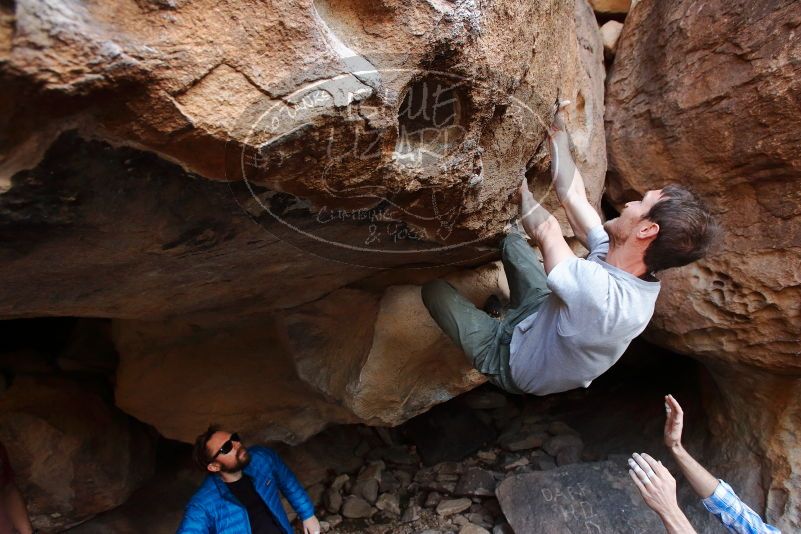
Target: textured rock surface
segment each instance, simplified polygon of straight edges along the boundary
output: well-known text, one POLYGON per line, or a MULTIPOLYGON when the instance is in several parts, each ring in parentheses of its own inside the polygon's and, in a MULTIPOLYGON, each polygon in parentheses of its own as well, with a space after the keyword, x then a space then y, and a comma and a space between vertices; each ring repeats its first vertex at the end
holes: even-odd
POLYGON ((730 366, 713 364, 712 369, 717 387, 708 400, 710 411, 715 415, 710 419, 711 435, 718 437, 708 455, 713 470, 733 485, 745 501, 764 514, 768 521, 785 531, 797 531, 801 523, 801 452, 798 445, 801 438, 801 380, 794 376, 784 376, 751 367, 730 366))
POLYGON ((623 25, 619 21, 611 20, 602 25, 600 29, 604 48, 605 57, 614 57, 616 50, 617 42, 622 31, 623 25))
POLYGON ((609 186, 612 199, 622 203, 632 194, 673 182, 688 184, 706 198, 726 229, 721 250, 709 259, 662 275, 664 286, 648 336, 664 346, 711 362, 725 394, 721 410, 739 415, 731 420, 727 436, 759 450, 762 484, 768 488, 768 517, 791 530, 801 528, 801 484, 797 479, 801 466, 792 448, 781 445, 801 436, 797 400, 783 396, 796 389, 801 370, 801 200, 799 184, 801 169, 798 96, 801 92, 801 42, 794 37, 801 22, 798 2, 687 2, 642 1, 628 16, 618 48, 607 96, 607 131, 612 177, 609 186), (776 380, 785 384, 781 396, 772 391, 776 380), (741 419, 759 423, 751 427, 734 421, 741 419), (745 379, 751 374, 763 380, 745 379))
POLYGON ((303 440, 324 428, 326 424, 354 422, 355 418, 345 410, 327 401, 298 378, 292 362, 271 319, 264 317, 241 323, 222 325, 216 323, 180 322, 153 323, 134 321, 121 321, 115 325, 115 340, 120 352, 120 362, 117 374, 116 403, 121 409, 156 427, 161 434, 169 438, 190 442, 212 422, 237 430, 249 439, 260 441, 280 440, 293 443, 303 440))
MULTIPOLYGON (((17 288, 0 294, 0 316, 70 315, 152 319, 206 309, 224 309, 240 315, 255 308, 283 308, 313 299, 370 273, 355 266, 325 261, 282 242, 244 216, 227 185, 188 175, 179 168, 144 152, 125 148, 114 149, 106 143, 84 141, 73 133, 59 139, 36 169, 16 175, 14 187, 0 196, 0 256, 8 287, 17 288)), ((347 233, 347 222, 338 228, 347 233)))
POLYGON ((602 44, 587 4, 504 2, 484 8, 474 4, 349 2, 321 0, 266 4, 241 0, 219 9, 208 2, 122 2, 84 5, 79 9, 26 0, 4 9, 2 84, 5 120, 0 145, 0 175, 4 273, 17 289, 0 300, 0 316, 59 314, 152 319, 167 315, 251 304, 277 308, 310 301, 366 274, 351 265, 332 264, 295 250, 254 226, 248 215, 308 251, 354 263, 385 266, 476 259, 477 251, 464 247, 430 256, 360 253, 329 243, 334 240, 363 246, 377 230, 384 248, 419 251, 422 241, 456 243, 497 236, 515 208, 507 200, 525 169, 539 176, 545 170, 544 128, 557 92, 577 102, 569 121, 594 202, 599 200, 605 168, 602 44), (422 124, 403 114, 405 95, 443 87, 446 74, 464 81, 441 102, 453 124, 422 124), (238 180, 233 188, 202 179, 237 180, 245 173, 254 196, 238 180), (77 131, 41 159, 59 131, 77 131), (375 228, 362 218, 378 214, 394 219, 375 228), (112 147, 144 147, 160 157, 112 147), (303 90, 311 81, 322 81, 315 93, 303 90), (263 204, 282 217, 280 224, 262 209, 263 204), (281 291, 267 280, 282 273, 281 291), (163 160, 176 162, 194 176, 169 166, 163 160), (67 256, 73 261, 54 263, 48 259, 67 256), (100 139, 112 143, 86 143, 82 138, 100 139), (375 75, 351 74, 371 67, 375 75), (41 283, 24 283, 34 274, 41 283))
MULTIPOLYGON (((175 320, 167 322, 115 321, 115 341, 121 357, 117 373, 116 402, 123 410, 154 426, 166 437, 190 442, 212 421, 240 430, 253 439, 298 443, 332 423, 366 422, 393 426, 485 381, 471 366, 462 353, 442 334, 425 309, 419 296, 419 286, 390 286, 383 295, 352 289, 341 289, 320 300, 285 311, 281 319, 266 316, 223 322, 217 317, 187 321, 175 320)), ((492 292, 505 293, 505 278, 499 263, 454 275, 448 278, 479 305, 492 292)))
MULTIPOLYGON (((329 398, 335 399, 350 410, 361 420, 386 425, 396 425, 455 395, 483 382, 484 378, 473 369, 464 355, 439 329, 422 304, 419 286, 390 286, 380 298, 361 291, 346 289, 335 292, 321 300, 295 309, 283 319, 299 376, 329 398)), ((502 293, 506 280, 498 263, 483 268, 451 276, 449 280, 479 307, 492 292, 502 293)))
MULTIPOLYGON (((0 101, 3 107, 0 146, 0 270, 7 289, 0 296, 0 318, 70 315, 113 318, 120 357, 116 397, 120 406, 173 438, 189 440, 213 418, 264 439, 302 440, 331 422, 368 421, 394 425, 481 381, 428 318, 415 285, 455 269, 453 263, 484 264, 498 252, 491 246, 517 208, 508 199, 525 172, 543 197, 549 192, 545 131, 557 94, 574 102, 567 119, 593 203, 599 203, 605 170, 602 43, 592 10, 585 1, 463 3, 337 0, 198 2, 125 1, 74 5, 21 0, 1 8, 0 101), (274 331, 269 313, 281 314, 280 328, 274 331), (384 272, 362 266, 408 268, 384 272), (419 268, 445 263, 441 270, 419 268)), ((483 285, 477 303, 488 295, 483 285)))
POLYGON ((793 25, 801 24, 801 11, 795 2, 711 2, 695 8, 691 2, 665 3, 644 1, 626 22, 609 86, 607 123, 611 164, 619 177, 609 185, 617 201, 623 201, 629 192, 657 188, 670 181, 691 185, 709 201, 726 230, 722 251, 704 262, 665 274, 664 279, 670 290, 662 293, 651 331, 654 338, 674 349, 726 361, 735 360, 769 368, 801 372, 798 347, 801 319, 801 199, 798 185, 801 157, 795 148, 801 143, 801 111, 793 103, 801 90, 800 41, 789 38, 793 25), (707 31, 713 19, 722 25, 714 32, 707 31))
POLYGON ((154 436, 142 426, 112 407, 92 390, 91 385, 55 378, 20 378, 0 397, 0 439, 8 450, 21 489, 26 499, 33 526, 48 532, 54 532, 78 523, 124 502, 133 491, 153 474, 155 453, 154 436))
POLYGON ((657 532, 663 529, 660 518, 646 506, 635 487, 630 481, 626 470, 612 462, 574 465, 544 472, 529 473, 507 478, 498 487, 496 491, 502 510, 515 532, 537 532, 545 534, 554 534, 566 532, 617 532, 626 533, 657 532))

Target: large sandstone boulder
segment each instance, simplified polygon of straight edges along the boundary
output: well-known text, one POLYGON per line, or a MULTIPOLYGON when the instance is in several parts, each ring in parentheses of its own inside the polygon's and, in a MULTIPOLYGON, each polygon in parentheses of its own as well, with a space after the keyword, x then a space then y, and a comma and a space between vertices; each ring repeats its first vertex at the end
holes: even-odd
MULTIPOLYGON (((120 357, 116 383, 116 402, 123 410, 156 427, 165 437, 190 442, 213 421, 237 430, 254 440, 296 443, 305 440, 331 423, 363 422, 394 426, 485 381, 472 367, 462 352, 441 332, 421 302, 419 285, 390 286, 383 295, 352 289, 340 289, 322 299, 285 311, 283 317, 263 316, 235 320, 216 317, 189 321, 177 320, 167 322, 115 321, 114 334, 120 357)), ((508 294, 501 264, 491 264, 480 269, 450 276, 450 280, 479 306, 491 293, 508 294)))
POLYGON ((298 379, 291 359, 270 317, 257 317, 221 325, 217 321, 175 321, 163 322, 119 321, 114 324, 114 338, 120 354, 115 393, 117 405, 123 410, 152 425, 165 437, 190 443, 213 422, 238 432, 251 441, 281 441, 297 443, 320 431, 329 423, 347 423, 357 421, 352 415, 324 398, 298 379))
MULTIPOLYGON (((363 421, 383 425, 396 425, 424 411, 434 405, 480 384, 485 380, 471 365, 460 349, 442 333, 422 303, 419 285, 390 286, 379 299, 368 293, 346 289, 335 292, 321 300, 296 309, 283 320, 300 377, 328 397, 337 400, 363 421)), ((479 269, 450 276, 448 280, 479 308, 490 294, 509 294, 502 268, 497 262, 479 269)))
POLYGON ((91 384, 73 382, 66 379, 17 377, 10 389, 0 397, 0 439, 7 449, 34 526, 45 532, 57 532, 120 504, 154 473, 155 435, 140 424, 118 411, 92 390, 91 384))
MULTIPOLYGON (((76 6, 21 0, 4 7, 0 19, 0 99, 5 109, 0 138, 0 264, 9 289, 0 298, 0 316, 74 315, 150 320, 202 310, 278 309, 310 302, 369 274, 357 265, 384 267, 487 260, 477 246, 497 236, 516 208, 508 200, 524 171, 533 179, 548 174, 544 135, 557 94, 575 102, 568 121, 593 202, 599 203, 605 169, 602 44, 587 1, 522 3, 506 0, 489 5, 325 0, 273 3, 239 0, 221 7, 214 2, 123 1, 76 6)), ((535 185, 544 196, 548 190, 546 179, 535 185)))
MULTIPOLYGON (((60 316, 111 318, 119 358, 115 395, 118 406, 172 438, 190 442, 213 419, 257 440, 301 441, 331 423, 362 421, 394 425, 483 381, 432 322, 419 299, 420 282, 492 260, 504 226, 518 209, 508 200, 524 173, 550 208, 545 131, 557 97, 574 101, 567 120, 592 201, 599 204, 605 171, 602 45, 594 16, 586 1, 494 2, 295 0, 289 2, 128 0, 80 3, 21 0, 0 5, 0 267, 5 289, 0 296, 0 318, 60 316)), ((471 296, 477 304, 500 285, 497 266, 471 296)))
POLYGON ((801 375, 801 269, 801 198, 799 192, 801 128, 801 108, 796 104, 801 85, 798 67, 801 45, 794 32, 801 21, 801 5, 790 1, 674 1, 644 0, 629 14, 619 44, 607 96, 607 133, 611 172, 609 192, 615 204, 673 181, 691 186, 708 201, 725 230, 721 249, 706 260, 662 274, 664 287, 648 334, 651 339, 674 350, 699 357, 711 365, 722 391, 720 412, 730 414, 727 434, 729 449, 739 442, 742 454, 757 457, 742 464, 757 465, 761 474, 745 489, 766 502, 768 517, 791 531, 801 528, 801 484, 798 480, 801 463, 790 445, 801 437, 799 419, 798 380, 801 375), (778 396, 776 383, 784 384, 778 396))

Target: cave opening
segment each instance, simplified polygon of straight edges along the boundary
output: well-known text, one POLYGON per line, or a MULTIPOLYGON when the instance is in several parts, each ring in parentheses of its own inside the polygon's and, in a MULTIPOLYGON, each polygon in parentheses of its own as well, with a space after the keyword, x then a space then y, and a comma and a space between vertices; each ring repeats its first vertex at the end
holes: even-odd
POLYGON ((53 377, 63 377, 94 384, 96 391, 101 391, 105 400, 113 400, 113 375, 117 365, 118 357, 111 338, 111 321, 107 319, 89 319, 73 317, 45 317, 26 319, 0 320, 0 374, 3 380, 1 391, 7 390, 18 378, 53 377))
MULTIPOLYGON (((560 468, 564 465, 608 461, 621 462, 633 452, 648 452, 670 464, 661 442, 664 421, 663 396, 669 392, 681 400, 686 412, 687 440, 703 451, 709 433, 702 401, 704 388, 708 382, 705 369, 695 360, 671 353, 637 339, 616 365, 588 388, 542 397, 508 395, 488 383, 439 405, 395 428, 360 425, 333 425, 300 445, 272 444, 290 464, 318 506, 321 517, 341 522, 335 532, 362 532, 373 525, 389 526, 411 524, 442 528, 453 527, 454 516, 439 517, 435 502, 461 498, 460 478, 467 470, 484 470, 500 480, 516 474, 560 468), (340 505, 325 496, 336 478, 347 474, 348 480, 339 491, 346 500, 348 491, 364 491, 358 475, 373 461, 383 466, 375 488, 379 495, 388 494, 379 510, 374 497, 370 517, 344 517, 340 505), (567 428, 581 439, 581 449, 567 455, 548 450, 535 434, 545 437, 556 428, 567 428)), ((191 464, 191 445, 166 439, 153 428, 130 417, 114 406, 114 388, 117 357, 112 341, 110 319, 42 318, 0 321, 0 369, 5 380, 0 395, 0 408, 16 382, 30 384, 67 378, 101 396, 111 412, 142 428, 153 449, 153 468, 122 504, 71 528, 70 532, 87 534, 132 523, 148 531, 171 531, 179 522, 184 506, 203 478, 191 464)), ((460 512, 490 529, 506 520, 493 492, 471 496, 470 508, 460 512)), ((0 427, 1 441, 20 437, 12 415, 0 414, 11 426, 0 427)), ((75 413, 73 424, 93 424, 96 413, 75 413)), ((692 509, 692 495, 679 494, 692 509)))

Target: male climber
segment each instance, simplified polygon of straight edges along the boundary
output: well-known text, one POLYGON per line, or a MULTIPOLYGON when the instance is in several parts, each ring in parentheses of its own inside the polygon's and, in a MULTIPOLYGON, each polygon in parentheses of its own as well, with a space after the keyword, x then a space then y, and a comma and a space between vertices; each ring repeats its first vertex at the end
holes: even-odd
POLYGON ((557 220, 535 200, 524 177, 520 189, 520 223, 542 253, 544 268, 523 236, 511 231, 501 244, 502 261, 510 290, 509 309, 500 321, 474 306, 445 281, 436 280, 422 286, 422 299, 433 318, 448 336, 465 351, 475 367, 493 383, 509 392, 544 395, 587 386, 616 362, 633 339, 643 331, 652 316, 661 284, 653 274, 664 269, 685 265, 706 255, 716 232, 716 224, 699 198, 684 188, 673 185, 647 192, 640 201, 628 202, 618 217, 604 224, 587 199, 583 179, 570 154, 570 140, 558 107, 548 136, 552 162, 552 181, 576 237, 590 252, 586 259, 578 258, 566 243, 557 220))

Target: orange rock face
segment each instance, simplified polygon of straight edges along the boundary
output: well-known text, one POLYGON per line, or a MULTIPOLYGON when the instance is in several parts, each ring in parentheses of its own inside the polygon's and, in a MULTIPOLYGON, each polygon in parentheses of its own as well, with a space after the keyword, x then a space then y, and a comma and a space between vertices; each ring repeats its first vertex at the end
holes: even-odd
MULTIPOLYGON (((364 422, 383 426, 396 425, 485 381, 455 346, 441 332, 421 303, 419 285, 391 286, 382 297, 355 289, 341 289, 315 302, 287 310, 279 316, 257 316, 243 319, 211 317, 163 322, 117 321, 114 336, 120 355, 116 384, 116 403, 121 409, 152 425, 168 438, 190 442, 212 422, 240 431, 251 440, 300 443, 332 423, 364 422)), ((479 305, 493 292, 501 294, 506 290, 501 266, 494 264, 449 279, 479 305)))
POLYGON ((608 87, 606 120, 611 177, 608 192, 620 204, 632 195, 673 182, 689 185, 708 201, 725 230, 721 249, 703 262, 662 274, 664 286, 648 336, 668 348, 702 358, 717 373, 724 403, 719 408, 729 415, 726 449, 757 447, 753 464, 761 470, 760 482, 749 485, 757 496, 760 483, 766 486, 768 517, 792 531, 801 527, 798 441, 800 437, 798 379, 801 375, 801 162, 797 148, 801 143, 799 96, 801 92, 801 41, 794 37, 801 15, 798 3, 783 1, 757 2, 672 2, 642 1, 628 14, 608 87))
MULTIPOLYGON (((598 32, 586 3, 499 3, 489 7, 458 7, 442 2, 419 3, 324 0, 266 4, 245 0, 220 9, 215 2, 128 2, 86 4, 81 10, 37 9, 36 3, 19 2, 5 18, 9 31, 3 34, 3 100, 8 108, 0 150, 2 188, 22 195, 28 174, 12 179, 15 171, 34 167, 59 132, 78 129, 80 136, 149 150, 208 180, 247 181, 247 194, 237 199, 244 214, 269 218, 278 210, 285 226, 286 210, 311 214, 313 241, 303 248, 324 248, 334 232, 350 246, 370 239, 370 233, 348 236, 319 223, 346 209, 345 218, 358 218, 355 209, 376 209, 422 238, 418 241, 460 243, 495 236, 516 209, 507 200, 524 171, 541 168, 545 152, 542 143, 557 93, 578 103, 570 122, 594 201, 598 203, 605 169, 603 130, 603 79, 598 32), (287 207, 286 193, 295 199, 287 207)), ((70 212, 85 206, 80 190, 86 183, 77 186, 70 212)), ((107 168, 104 182, 114 189, 120 170, 107 168)), ((340 250, 338 259, 353 259, 340 250)), ((165 203, 190 201, 164 198, 165 203)))

